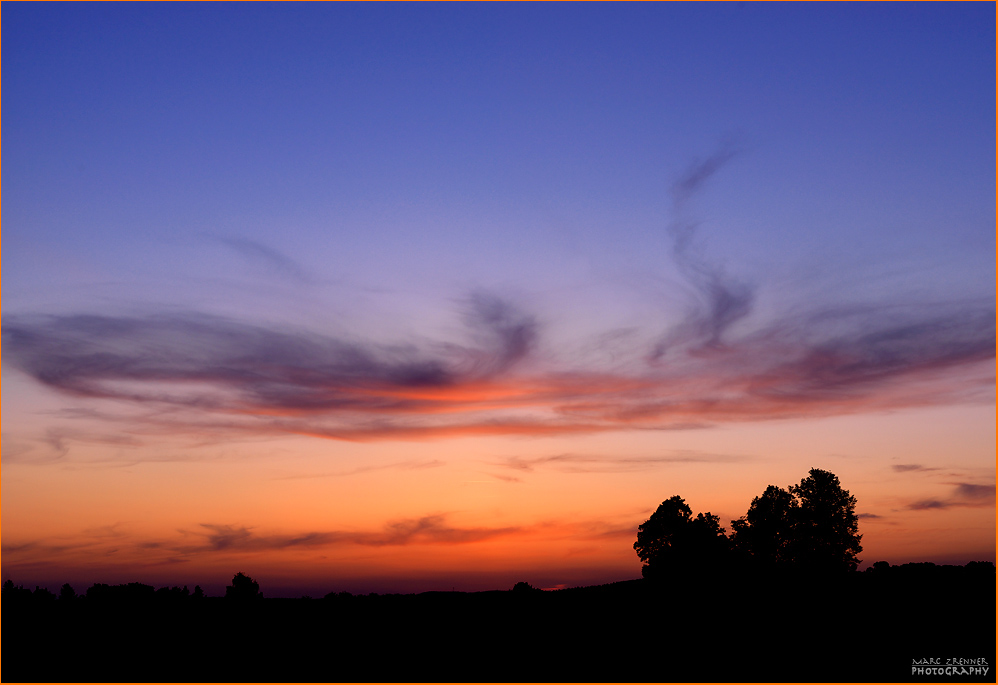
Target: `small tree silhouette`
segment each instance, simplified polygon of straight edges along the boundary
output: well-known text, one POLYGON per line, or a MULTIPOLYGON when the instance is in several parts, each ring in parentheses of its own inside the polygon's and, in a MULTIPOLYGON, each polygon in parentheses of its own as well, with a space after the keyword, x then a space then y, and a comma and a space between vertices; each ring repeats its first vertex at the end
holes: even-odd
POLYGON ((56 599, 56 595, 50 591, 46 588, 40 588, 37 584, 35 590, 32 596, 34 600, 39 601, 43 601, 47 602, 56 599))
POLYGON ((647 521, 639 527, 634 549, 643 562, 642 575, 647 578, 663 577, 668 574, 685 574, 715 570, 724 563, 729 547, 724 530, 719 524, 719 518, 709 513, 699 513, 694 520, 691 509, 678 494, 663 502, 647 521))
POLYGON ((519 594, 525 593, 529 593, 540 592, 541 590, 532 586, 528 583, 524 581, 520 581, 513 586, 512 591, 519 594))
POLYGON ((232 585, 226 586, 225 598, 230 599, 245 601, 249 600, 262 599, 263 595, 259 588, 259 583, 241 572, 238 572, 233 578, 232 585))
POLYGON ((8 600, 14 602, 19 602, 31 600, 32 594, 31 589, 26 589, 22 586, 15 586, 12 581, 8 579, 2 586, 2 596, 4 600, 8 600))

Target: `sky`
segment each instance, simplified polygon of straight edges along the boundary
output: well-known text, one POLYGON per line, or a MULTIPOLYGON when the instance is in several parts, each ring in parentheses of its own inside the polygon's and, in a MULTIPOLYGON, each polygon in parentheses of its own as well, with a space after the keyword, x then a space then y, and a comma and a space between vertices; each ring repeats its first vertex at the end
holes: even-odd
POLYGON ((767 486, 797 484, 812 467, 833 471, 858 501, 863 568, 875 562, 995 560, 995 6, 990 3, 414 3, 4 3, 2 17, 2 575, 24 586, 132 582, 192 586, 219 595, 237 570, 257 578, 265 595, 507 589, 520 580, 549 589, 639 578, 636 526, 674 494, 729 526, 767 486))

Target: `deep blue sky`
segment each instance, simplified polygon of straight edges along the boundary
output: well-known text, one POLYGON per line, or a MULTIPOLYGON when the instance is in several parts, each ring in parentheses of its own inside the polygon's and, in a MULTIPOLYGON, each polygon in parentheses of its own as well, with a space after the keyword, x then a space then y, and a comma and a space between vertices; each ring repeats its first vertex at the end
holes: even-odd
MULTIPOLYGON (((742 152, 708 190, 706 216, 726 233, 712 248, 749 266, 778 268, 785 255, 830 258, 864 269, 885 259, 963 261, 968 253, 983 253, 991 263, 994 148, 994 8, 986 3, 551 5, 17 4, 7 7, 4 40, 4 206, 8 307, 34 283, 38 267, 19 250, 64 249, 112 277, 130 277, 173 261, 189 264, 194 255, 180 253, 205 234, 271 241, 280 232, 280 250, 326 276, 345 271, 377 286, 370 272, 386 263, 424 277, 427 272, 407 263, 415 250, 447 261, 448 270, 490 255, 482 279, 499 280, 527 248, 545 262, 566 252, 631 270, 661 250, 671 182, 729 140, 742 152)), ((959 274, 929 276, 959 281, 959 274)))

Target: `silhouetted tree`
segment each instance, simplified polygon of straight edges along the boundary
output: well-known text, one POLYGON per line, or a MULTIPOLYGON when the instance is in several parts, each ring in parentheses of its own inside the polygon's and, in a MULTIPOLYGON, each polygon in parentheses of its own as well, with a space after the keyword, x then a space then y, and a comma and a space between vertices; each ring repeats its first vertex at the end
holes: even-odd
POLYGON ((721 526, 719 517, 708 513, 698 513, 692 523, 691 534, 692 551, 697 556, 697 565, 711 568, 725 562, 730 550, 730 541, 725 533, 725 529, 721 526))
POLYGON ((40 601, 48 601, 56 599, 56 595, 50 591, 46 588, 40 588, 37 584, 35 590, 33 594, 33 599, 40 601))
POLYGON ((797 500, 789 490, 770 485, 762 495, 753 499, 746 515, 732 522, 732 547, 741 559, 748 560, 759 569, 768 571, 790 567, 794 558, 794 533, 799 507, 797 500))
POLYGON ((182 602, 188 599, 190 593, 186 585, 182 588, 176 586, 168 587, 159 588, 155 593, 157 599, 162 602, 171 602, 175 603, 182 602))
POLYGON ((691 510, 682 497, 677 495, 663 502, 647 521, 639 527, 634 549, 644 564, 641 574, 647 578, 656 578, 671 574, 685 574, 714 570, 723 565, 729 549, 728 540, 717 516, 701 513, 694 519, 691 510))
POLYGON ((137 603, 151 601, 155 596, 155 587, 137 582, 131 583, 112 586, 101 583, 96 583, 87 589, 86 594, 87 600, 107 601, 121 603, 137 603))
POLYGON ((977 574, 988 575, 995 575, 995 564, 990 561, 970 561, 965 566, 968 572, 977 574))
POLYGON ((660 569, 670 565, 677 565, 680 561, 682 543, 680 541, 692 518, 692 511, 683 498, 677 495, 662 503, 647 521, 639 526, 637 538, 634 548, 643 564, 642 575, 646 577, 655 575, 660 569))
POLYGON ((352 593, 345 591, 335 592, 337 591, 332 591, 324 596, 324 599, 329 600, 334 600, 343 601, 352 599, 353 597, 352 593))
POLYGON ((760 497, 754 498, 746 515, 732 523, 732 542, 734 549, 756 569, 767 571, 792 569, 797 572, 814 573, 829 573, 854 571, 858 565, 857 554, 862 551, 858 529, 858 518, 855 512, 856 499, 842 488, 838 478, 833 473, 812 468, 800 484, 784 489, 770 485, 760 497))
POLYGON ((88 600, 101 600, 109 598, 111 594, 111 588, 109 585, 102 583, 95 583, 87 589, 85 595, 88 600))
POLYGON ((32 598, 32 593, 30 589, 27 589, 22 586, 15 586, 12 581, 8 579, 3 585, 2 590, 2 596, 5 601, 19 602, 28 601, 32 598))
POLYGON ((795 539, 797 563, 807 570, 826 572, 855 571, 860 561, 857 556, 862 550, 861 537, 858 533, 858 517, 855 512, 856 498, 842 488, 838 477, 827 471, 812 468, 798 486, 791 486, 791 492, 800 502, 795 539))
POLYGON ((523 581, 519 581, 513 586, 512 591, 516 593, 527 593, 540 592, 541 590, 532 586, 528 583, 523 581))
POLYGON ((59 596, 59 600, 75 600, 77 596, 75 591, 69 583, 65 583, 61 588, 59 596))
POLYGON ((247 600, 262 599, 263 595, 259 588, 259 584, 254 580, 240 571, 233 578, 232 585, 226 586, 226 591, 225 595, 226 599, 247 600))

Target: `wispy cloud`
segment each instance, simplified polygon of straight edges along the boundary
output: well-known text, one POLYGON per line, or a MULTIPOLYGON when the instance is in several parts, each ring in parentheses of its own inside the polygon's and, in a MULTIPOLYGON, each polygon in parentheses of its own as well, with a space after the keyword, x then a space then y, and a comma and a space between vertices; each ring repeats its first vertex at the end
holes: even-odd
POLYGON ((492 375, 508 369, 531 352, 538 336, 538 324, 534 317, 491 293, 480 291, 470 295, 463 310, 463 318, 466 326, 480 345, 477 350, 459 350, 461 355, 474 361, 473 366, 466 372, 474 375, 492 375))
POLYGON ((902 473, 909 472, 916 472, 935 471, 940 469, 927 467, 917 464, 902 464, 900 465, 892 465, 892 469, 896 472, 902 473))
POLYGON ((410 545, 414 544, 449 545, 479 542, 515 533, 520 529, 513 527, 488 528, 484 527, 463 528, 447 525, 447 515, 440 514, 389 522, 379 532, 354 531, 314 531, 295 534, 258 534, 250 527, 235 525, 200 524, 201 532, 192 533, 205 539, 203 544, 178 548, 186 553, 214 551, 268 551, 301 548, 323 547, 333 545, 357 545, 378 547, 410 545))
POLYGON ((489 474, 494 478, 505 482, 514 483, 520 483, 524 482, 522 478, 506 474, 489 474))
POLYGON ((257 266, 261 266, 267 270, 283 278, 303 284, 313 284, 316 280, 308 271, 297 262, 278 250, 251 239, 229 236, 216 238, 219 242, 233 250, 252 263, 257 266))
POLYGON ((957 507, 993 507, 995 503, 995 484, 952 483, 954 487, 949 496, 941 499, 935 498, 922 499, 911 503, 907 508, 914 510, 926 510, 947 509, 957 507))
POLYGON ((449 524, 447 514, 435 514, 414 518, 402 519, 388 522, 378 531, 329 530, 292 533, 260 533, 250 526, 231 524, 201 523, 195 530, 178 530, 179 536, 172 539, 143 539, 119 530, 117 526, 106 526, 84 531, 72 539, 32 540, 4 544, 2 550, 15 563, 23 563, 36 558, 54 561, 74 555, 94 556, 118 553, 144 563, 169 559, 178 560, 206 554, 246 552, 277 552, 285 550, 323 548, 337 546, 398 547, 412 545, 455 545, 470 544, 521 533, 523 529, 515 526, 493 527, 462 527, 449 524))
POLYGON ((690 210, 691 201, 708 180, 738 154, 738 150, 730 140, 707 158, 696 162, 677 180, 672 189, 673 215, 667 230, 671 243, 673 261, 686 282, 688 298, 686 313, 681 321, 673 325, 654 347, 649 357, 651 361, 658 362, 672 350, 684 352, 719 348, 728 329, 751 312, 756 297, 755 288, 749 284, 732 278, 721 266, 707 258, 697 240, 699 222, 690 210))
MULTIPOLYGON (((394 520, 378 528, 284 530, 239 523, 207 523, 153 536, 123 530, 121 535, 88 537, 82 533, 42 539, 3 540, 4 574, 17 582, 48 583, 51 590, 68 581, 79 589, 78 583, 139 581, 157 585, 200 582, 219 573, 290 564, 313 569, 324 566, 328 569, 322 573, 326 583, 338 573, 355 574, 358 568, 371 567, 370 576, 412 573, 412 564, 398 566, 399 559, 419 560, 427 554, 449 558, 456 568, 476 568, 521 545, 534 550, 545 549, 546 565, 566 564, 556 573, 570 577, 594 565, 607 573, 607 582, 636 572, 637 562, 627 555, 615 561, 607 559, 607 549, 630 549, 639 522, 648 515, 631 512, 603 519, 562 519, 500 523, 496 525, 463 525, 444 512, 394 520), (166 570, 179 565, 188 569, 182 579, 166 570)), ((570 584, 586 584, 583 577, 570 584)))
POLYGON ((2 553, 9 556, 10 560, 19 562, 34 559, 58 559, 66 555, 83 555, 113 554, 119 546, 130 538, 129 534, 120 529, 120 523, 85 529, 72 536, 55 536, 50 538, 12 542, 5 541, 2 546, 2 553))
MULTIPOLYGON (((78 399, 110 399, 150 410, 128 418, 169 432, 214 433, 299 434, 346 440, 409 439, 472 435, 585 433, 626 428, 674 429, 716 423, 832 414, 987 398, 993 388, 994 316, 990 303, 954 303, 946 307, 863 307, 785 319, 707 351, 699 343, 668 365, 655 363, 633 373, 572 370, 570 360, 545 360, 546 370, 519 371, 516 363, 530 355, 539 333, 536 321, 500 300, 479 297, 464 316, 479 346, 359 343, 305 331, 252 324, 198 314, 149 315, 142 317, 83 316, 11 317, 3 323, 4 358, 49 387, 78 399)), ((64 453, 64 437, 51 435, 52 450, 64 453)))
POLYGON ((996 492, 995 484, 986 485, 965 483, 958 483, 956 486, 955 496, 959 499, 973 501, 994 501, 996 492))
POLYGON ((731 462, 742 461, 745 457, 731 455, 711 454, 688 451, 680 451, 672 455, 653 457, 627 457, 577 454, 561 454, 529 458, 511 457, 494 464, 508 469, 531 472, 540 467, 550 467, 558 471, 574 473, 598 473, 623 472, 645 470, 663 465, 687 463, 731 462))
POLYGON ((444 466, 446 462, 439 460, 409 460, 387 464, 363 466, 341 471, 317 473, 298 474, 274 477, 275 480, 284 480, 343 477, 357 475, 368 472, 384 470, 422 470, 444 466))

